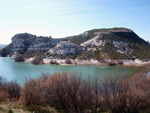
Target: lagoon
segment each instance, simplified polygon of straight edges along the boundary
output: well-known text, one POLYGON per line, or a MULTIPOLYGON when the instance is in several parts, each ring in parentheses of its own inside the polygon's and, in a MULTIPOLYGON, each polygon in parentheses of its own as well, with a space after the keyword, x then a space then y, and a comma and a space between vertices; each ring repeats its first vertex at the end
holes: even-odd
POLYGON ((51 64, 45 65, 35 65, 30 63, 20 62, 14 62, 12 58, 2 58, 1 56, 0 61, 0 76, 1 76, 7 79, 8 81, 15 80, 21 85, 23 85, 25 82, 25 78, 38 78, 43 73, 49 73, 51 74, 61 72, 77 73, 81 73, 80 76, 87 77, 89 74, 91 77, 98 76, 103 77, 107 75, 115 76, 124 75, 122 76, 127 76, 134 72, 134 70, 130 68, 126 67, 118 66, 111 67, 109 66, 94 66, 70 65, 49 65, 51 64))

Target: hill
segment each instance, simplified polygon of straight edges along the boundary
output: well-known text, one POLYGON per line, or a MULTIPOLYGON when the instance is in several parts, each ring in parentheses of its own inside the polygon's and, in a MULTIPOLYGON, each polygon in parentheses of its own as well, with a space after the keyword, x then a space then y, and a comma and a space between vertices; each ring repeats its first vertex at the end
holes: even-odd
POLYGON ((18 34, 12 37, 12 42, 5 48, 1 51, 1 56, 13 55, 15 51, 16 52, 20 54, 33 55, 37 55, 43 57, 64 58, 68 57, 70 58, 89 59, 93 59, 93 58, 98 60, 105 59, 111 59, 115 60, 120 59, 140 59, 149 60, 150 58, 150 44, 148 43, 131 30, 126 28, 111 28, 107 29, 95 29, 88 31, 85 32, 79 35, 62 38, 57 39, 49 37, 38 37, 38 36, 26 33, 18 34))

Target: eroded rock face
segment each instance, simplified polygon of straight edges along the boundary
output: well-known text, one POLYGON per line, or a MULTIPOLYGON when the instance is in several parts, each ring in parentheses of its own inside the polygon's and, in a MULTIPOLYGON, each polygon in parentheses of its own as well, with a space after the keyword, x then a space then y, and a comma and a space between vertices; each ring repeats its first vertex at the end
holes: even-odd
POLYGON ((27 33, 23 33, 21 34, 16 34, 13 38, 12 36, 12 41, 10 45, 9 46, 9 54, 13 54, 15 52, 22 54, 24 53, 31 54, 43 53, 46 52, 53 47, 55 47, 57 43, 61 41, 62 40, 64 39, 54 39, 50 37, 37 37, 36 35, 32 35, 27 33))
POLYGON ((51 48, 48 52, 49 54, 54 55, 62 56, 71 55, 77 55, 78 54, 80 50, 78 46, 75 44, 69 41, 63 41, 59 42, 56 46, 57 47, 51 48))
POLYGON ((17 52, 20 53, 25 53, 33 42, 35 41, 36 37, 35 35, 30 35, 32 34, 23 33, 25 34, 18 34, 13 37, 12 38, 12 43, 10 44, 11 46, 9 49, 9 53, 17 52))
POLYGON ((86 47, 90 47, 88 48, 98 46, 102 46, 106 43, 105 42, 104 40, 101 40, 102 35, 97 35, 97 36, 85 42, 80 44, 80 46, 86 47))
POLYGON ((53 47, 56 46, 57 43, 61 41, 60 39, 55 39, 44 37, 37 37, 35 41, 31 44, 27 52, 28 53, 42 53, 46 52, 53 47))

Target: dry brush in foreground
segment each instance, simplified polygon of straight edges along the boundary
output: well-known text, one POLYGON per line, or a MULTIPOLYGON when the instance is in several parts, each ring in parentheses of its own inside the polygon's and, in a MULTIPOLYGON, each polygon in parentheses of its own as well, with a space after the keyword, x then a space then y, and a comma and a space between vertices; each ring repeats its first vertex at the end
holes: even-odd
POLYGON ((27 80, 21 91, 18 85, 14 82, 7 83, 4 79, 0 78, 0 93, 0 101, 5 101, 13 98, 18 99, 22 102, 27 106, 39 106, 48 105, 57 109, 61 112, 66 113, 97 113, 101 112, 120 113, 139 113, 143 110, 148 112, 150 104, 150 80, 147 76, 143 74, 135 75, 125 80, 122 76, 116 77, 108 76, 103 79, 98 78, 100 77, 84 79, 74 73, 63 73, 57 73, 52 75, 48 74, 44 74, 38 79, 31 79, 27 80), (4 99, 4 95, 6 96, 4 99), (2 97, 3 94, 3 99, 2 97))

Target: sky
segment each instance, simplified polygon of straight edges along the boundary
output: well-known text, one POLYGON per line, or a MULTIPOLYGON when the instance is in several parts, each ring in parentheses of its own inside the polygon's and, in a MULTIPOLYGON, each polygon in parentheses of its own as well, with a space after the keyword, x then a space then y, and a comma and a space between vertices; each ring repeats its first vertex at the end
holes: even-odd
POLYGON ((54 38, 58 38, 80 34, 88 30, 100 28, 125 27, 131 29, 139 36, 147 41, 150 41, 150 0, 0 0, 0 44, 6 44, 10 43, 13 36, 18 33, 23 33, 27 32, 39 36, 51 36, 54 38))

